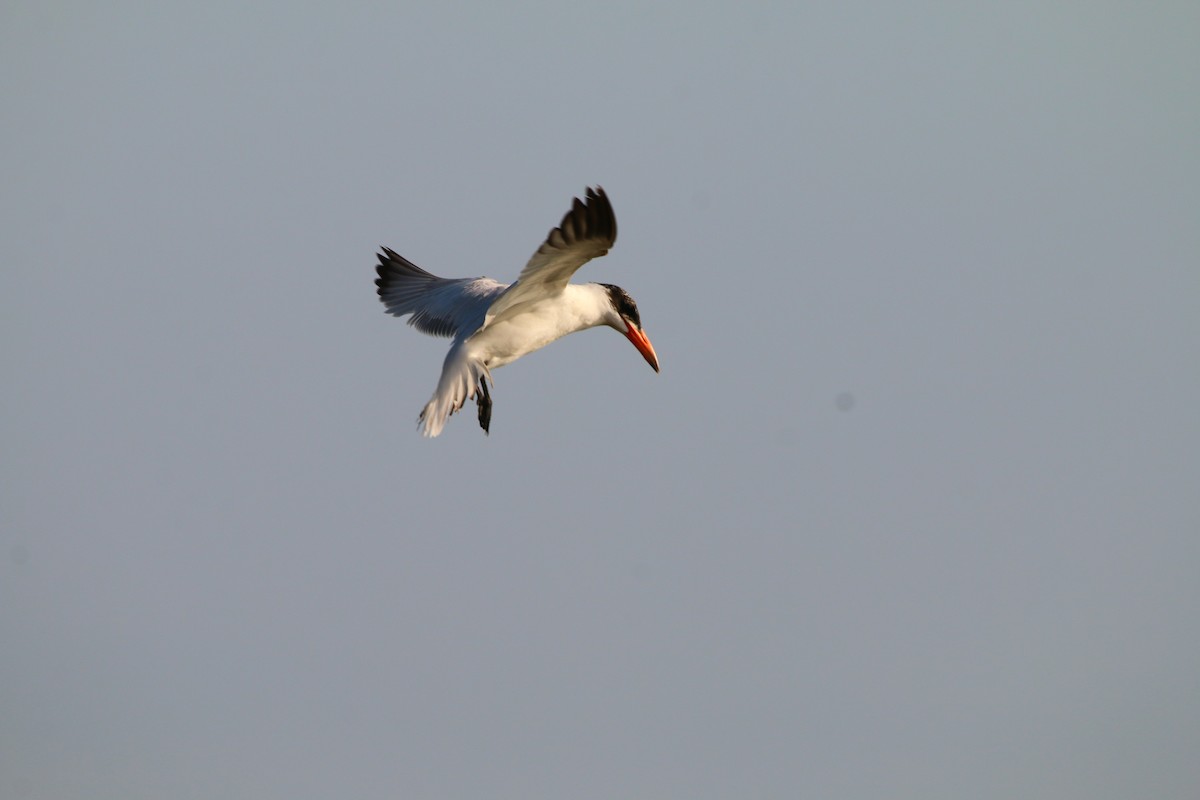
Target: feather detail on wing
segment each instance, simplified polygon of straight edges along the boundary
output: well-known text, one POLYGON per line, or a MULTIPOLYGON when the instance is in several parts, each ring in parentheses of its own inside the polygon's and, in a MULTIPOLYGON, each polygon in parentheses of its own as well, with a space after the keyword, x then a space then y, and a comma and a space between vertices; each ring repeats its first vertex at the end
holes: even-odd
POLYGON ((513 313, 514 309, 528 302, 540 300, 559 293, 578 269, 591 259, 605 255, 616 241, 617 227, 612 206, 603 189, 588 187, 585 202, 574 199, 572 208, 564 217, 560 226, 550 231, 545 241, 532 256, 514 283, 488 308, 484 325, 490 324, 499 316, 513 313))
POLYGON ((411 315, 407 323, 430 335, 466 338, 482 325, 488 307, 508 287, 489 278, 446 279, 438 277, 418 267, 389 248, 384 247, 378 257, 376 286, 378 294, 388 313, 397 316, 411 315))

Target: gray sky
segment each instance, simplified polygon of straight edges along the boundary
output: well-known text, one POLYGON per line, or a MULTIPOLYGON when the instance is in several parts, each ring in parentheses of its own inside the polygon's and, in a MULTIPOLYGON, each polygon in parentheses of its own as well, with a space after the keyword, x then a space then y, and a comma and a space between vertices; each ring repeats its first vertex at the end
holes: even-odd
POLYGON ((1196 3, 813 4, 569 3, 359 5, 24 3, 0 11, 0 228, 0 367, 6 377, 0 435, 0 797, 7 798, 982 798, 1194 798, 1200 786, 1200 369, 1200 54, 1196 3), (446 346, 385 315, 374 295, 373 252, 385 243, 437 274, 511 280, 577 194, 597 182, 609 191, 621 226, 617 247, 578 276, 622 285, 636 298, 664 368, 657 377, 622 338, 603 328, 570 338, 496 373, 491 437, 465 413, 433 442, 418 437, 415 417, 434 387, 446 346))

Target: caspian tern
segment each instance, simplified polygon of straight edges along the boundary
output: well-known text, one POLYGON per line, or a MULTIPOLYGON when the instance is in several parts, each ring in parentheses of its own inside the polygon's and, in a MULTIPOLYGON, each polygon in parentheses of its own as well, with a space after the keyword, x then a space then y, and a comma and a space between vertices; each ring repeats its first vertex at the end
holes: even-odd
POLYGON ((424 436, 437 437, 448 420, 469 398, 477 401, 479 423, 487 434, 491 418, 490 372, 569 334, 604 324, 625 335, 655 371, 660 371, 657 355, 642 327, 637 305, 629 295, 617 286, 599 283, 569 284, 570 277, 589 260, 605 255, 616 240, 617 227, 612 207, 602 188, 587 189, 585 203, 576 198, 559 227, 553 229, 511 285, 485 278, 444 279, 428 273, 385 246, 379 255, 377 292, 389 315, 409 316, 408 323, 426 334, 453 337, 435 393, 419 415, 424 436))

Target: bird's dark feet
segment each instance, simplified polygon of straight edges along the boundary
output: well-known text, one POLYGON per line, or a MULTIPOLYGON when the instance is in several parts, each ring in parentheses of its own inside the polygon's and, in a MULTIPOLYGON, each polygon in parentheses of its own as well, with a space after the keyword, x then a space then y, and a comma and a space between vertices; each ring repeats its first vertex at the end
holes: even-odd
POLYGON ((486 377, 481 376, 476 393, 476 398, 478 410, 478 421, 485 434, 489 434, 489 428, 491 415, 492 405, 486 377))

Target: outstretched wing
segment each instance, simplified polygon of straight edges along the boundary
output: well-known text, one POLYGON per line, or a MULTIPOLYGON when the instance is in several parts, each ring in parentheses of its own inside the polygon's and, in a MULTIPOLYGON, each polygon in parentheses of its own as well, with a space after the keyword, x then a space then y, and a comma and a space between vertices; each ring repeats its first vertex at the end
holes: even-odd
POLYGON ((483 323, 487 310, 508 286, 487 278, 444 279, 428 273, 385 246, 379 256, 376 285, 379 297, 390 314, 397 316, 411 315, 407 323, 430 335, 464 338, 477 330, 483 323))
POLYGON ((611 204, 603 189, 588 187, 585 202, 574 198, 572 208, 564 217, 560 226, 550 231, 546 240, 533 255, 518 277, 487 309, 484 325, 491 324, 498 316, 515 314, 522 305, 559 294, 575 272, 589 260, 605 255, 616 241, 617 225, 611 204))

